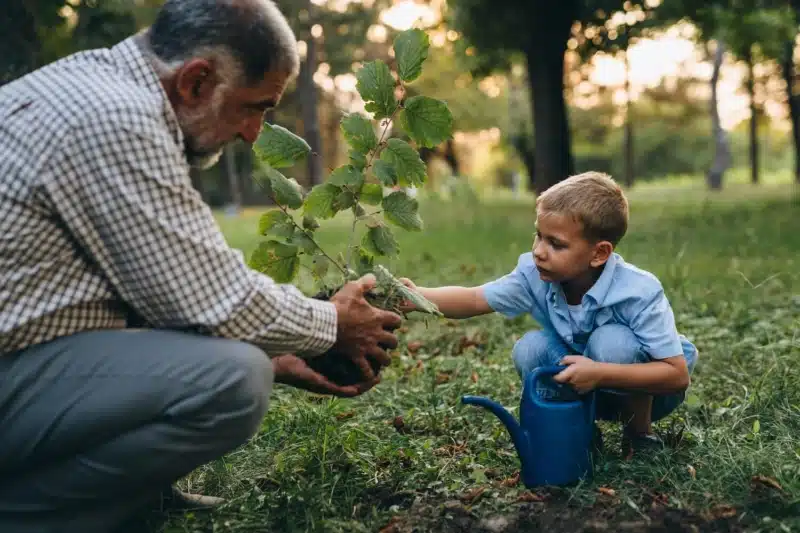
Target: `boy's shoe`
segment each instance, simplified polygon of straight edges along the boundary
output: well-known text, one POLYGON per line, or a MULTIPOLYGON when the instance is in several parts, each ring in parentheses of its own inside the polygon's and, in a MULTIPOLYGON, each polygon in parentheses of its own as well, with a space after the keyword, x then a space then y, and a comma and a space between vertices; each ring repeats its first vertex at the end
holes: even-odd
POLYGON ((665 445, 662 439, 653 432, 648 434, 644 434, 630 435, 624 434, 622 440, 622 454, 626 460, 631 459, 633 455, 642 452, 657 451, 665 449, 665 445))

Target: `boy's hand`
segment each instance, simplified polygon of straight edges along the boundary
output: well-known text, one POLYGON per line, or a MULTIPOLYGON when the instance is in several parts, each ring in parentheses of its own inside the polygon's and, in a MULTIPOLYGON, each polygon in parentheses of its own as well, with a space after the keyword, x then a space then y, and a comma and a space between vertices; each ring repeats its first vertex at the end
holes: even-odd
POLYGON ((580 394, 584 394, 596 388, 602 378, 602 365, 584 356, 573 355, 562 358, 561 364, 569 367, 553 377, 554 381, 561 383, 568 383, 580 394))
MULTIPOLYGON (((411 302, 405 299, 399 306, 401 312, 405 313, 409 313, 416 310, 416 306, 411 302)), ((418 288, 409 278, 398 278, 399 281, 408 288, 417 292, 418 288)))

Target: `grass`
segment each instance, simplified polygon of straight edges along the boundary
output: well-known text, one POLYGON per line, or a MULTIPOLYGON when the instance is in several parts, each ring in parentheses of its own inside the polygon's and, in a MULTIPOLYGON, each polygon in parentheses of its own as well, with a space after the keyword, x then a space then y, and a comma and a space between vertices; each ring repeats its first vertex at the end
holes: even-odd
MULTIPOLYGON (((516 338, 536 325, 528 318, 509 320, 493 316, 460 321, 408 320, 402 347, 378 388, 355 400, 322 398, 279 386, 259 434, 248 445, 197 471, 182 482, 190 489, 228 497, 229 503, 208 518, 192 515, 171 519, 167 531, 377 531, 395 519, 385 532, 429 521, 420 531, 446 530, 457 522, 513 513, 518 509, 541 516, 576 508, 582 519, 610 516, 610 507, 647 523, 657 506, 681 510, 751 531, 800 531, 800 364, 800 234, 797 223, 800 205, 796 191, 785 185, 754 187, 738 185, 716 195, 688 187, 645 187, 631 193, 631 230, 619 250, 627 260, 659 276, 672 303, 679 329, 696 343, 701 353, 687 402, 657 428, 674 444, 669 450, 628 461, 620 460, 617 427, 604 425, 607 447, 593 481, 577 487, 528 494, 522 485, 509 482, 520 466, 506 429, 487 411, 459 405, 461 394, 486 395, 513 409, 519 405, 520 384, 509 355, 516 338), (529 503, 545 497, 553 503, 529 503)), ((531 202, 496 199, 468 207, 440 201, 423 201, 424 233, 398 233, 403 256, 388 266, 422 284, 477 284, 510 271, 519 254, 529 249, 533 227, 531 202)), ((258 242, 255 232, 259 210, 234 219, 220 218, 230 244, 249 253, 258 242)), ((349 223, 336 219, 323 234, 323 242, 333 244, 346 237, 349 223)), ((564 531, 583 531, 579 524, 557 526, 564 531)))

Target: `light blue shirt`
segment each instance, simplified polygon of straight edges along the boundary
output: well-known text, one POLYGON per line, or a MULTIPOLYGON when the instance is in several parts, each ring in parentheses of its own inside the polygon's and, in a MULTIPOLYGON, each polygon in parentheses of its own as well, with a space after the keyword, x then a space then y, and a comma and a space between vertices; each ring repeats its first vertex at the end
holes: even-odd
POLYGON ((519 256, 516 268, 507 275, 483 285, 484 293, 488 303, 493 310, 509 317, 529 312, 542 328, 554 331, 577 353, 584 353, 589 335, 598 327, 608 324, 621 324, 630 328, 646 352, 654 359, 662 359, 683 354, 681 338, 676 328, 673 312, 659 280, 652 274, 625 262, 618 253, 612 254, 599 278, 582 299, 579 310, 574 308, 571 313, 560 284, 541 280, 531 252, 519 256))

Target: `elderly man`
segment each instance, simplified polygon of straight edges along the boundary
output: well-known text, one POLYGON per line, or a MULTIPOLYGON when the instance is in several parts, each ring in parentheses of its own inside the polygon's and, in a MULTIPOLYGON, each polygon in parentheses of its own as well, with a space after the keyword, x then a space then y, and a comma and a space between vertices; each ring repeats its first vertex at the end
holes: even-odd
POLYGON ((239 138, 251 143, 259 136, 265 110, 275 106, 299 67, 295 38, 284 17, 269 0, 167 0, 151 28, 108 49, 84 51, 51 64, 0 88, 0 422, 0 532, 108 532, 159 498, 177 479, 244 443, 260 426, 274 381, 321 393, 354 397, 379 381, 373 370, 387 364, 401 317, 369 306, 363 296, 375 279, 366 278, 346 286, 328 302, 317 301, 248 269, 240 254, 228 247, 210 211, 190 184, 189 168, 213 165, 225 145, 239 138), (304 361, 324 353, 362 369, 361 385, 339 387, 311 369, 304 361))

